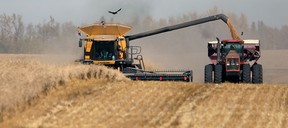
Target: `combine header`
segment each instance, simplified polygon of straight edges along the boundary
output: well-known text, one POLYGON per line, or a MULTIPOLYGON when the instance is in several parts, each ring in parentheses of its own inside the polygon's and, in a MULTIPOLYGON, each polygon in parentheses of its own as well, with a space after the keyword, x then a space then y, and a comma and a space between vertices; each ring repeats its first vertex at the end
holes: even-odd
POLYGON ((158 81, 181 81, 192 82, 193 78, 192 77, 192 70, 188 71, 189 70, 165 70, 167 71, 155 70, 151 71, 147 70, 137 70, 140 72, 136 73, 128 74, 125 75, 133 80, 141 80, 145 81, 149 80, 158 81))

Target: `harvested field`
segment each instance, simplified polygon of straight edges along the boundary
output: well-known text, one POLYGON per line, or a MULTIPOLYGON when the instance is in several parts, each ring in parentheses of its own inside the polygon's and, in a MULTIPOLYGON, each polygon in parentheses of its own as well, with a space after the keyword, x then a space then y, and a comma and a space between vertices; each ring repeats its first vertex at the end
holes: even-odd
POLYGON ((207 85, 192 83, 154 82, 112 82, 93 80, 88 82, 76 81, 67 86, 59 88, 40 100, 34 105, 29 107, 26 111, 17 113, 15 117, 2 123, 3 127, 52 127, 133 127, 206 127, 210 128, 219 127, 260 127, 258 128, 267 127, 271 128, 280 127, 288 127, 288 112, 287 108, 288 87, 280 85, 243 85, 241 84, 207 85))
POLYGON ((0 127, 25 127, 29 128, 48 127, 81 127, 177 127, 203 127, 207 128, 224 127, 252 127, 283 128, 288 127, 288 98, 288 88, 287 84, 266 84, 262 85, 244 84, 235 84, 227 83, 219 85, 215 84, 189 83, 177 82, 137 82, 128 80, 119 73, 101 66, 95 66, 71 64, 47 64, 33 57, 25 55, 7 55, 1 56, 0 65, 1 65, 0 76, 1 81, 0 88, 1 118, 0 127))
POLYGON ((126 77, 117 71, 102 66, 74 64, 48 64, 39 59, 44 57, 43 56, 27 55, 2 55, 0 62, 1 67, 0 74, 0 118, 1 120, 12 113, 18 109, 22 109, 24 104, 32 104, 34 100, 38 98, 40 94, 45 94, 61 85, 65 85, 71 81, 76 80, 102 79, 108 79, 111 81, 128 80, 126 77))

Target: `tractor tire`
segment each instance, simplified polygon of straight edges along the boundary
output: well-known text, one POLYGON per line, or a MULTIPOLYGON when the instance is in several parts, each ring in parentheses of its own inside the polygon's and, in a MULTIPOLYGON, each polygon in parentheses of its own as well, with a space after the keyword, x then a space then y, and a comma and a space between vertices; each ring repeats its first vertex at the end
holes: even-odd
POLYGON ((213 65, 211 64, 209 64, 205 66, 205 75, 204 73, 205 77, 204 75, 205 83, 212 83, 213 81, 212 77, 213 79, 212 75, 213 71, 213 65))
POLYGON ((263 83, 263 72, 262 65, 260 64, 255 64, 254 66, 253 64, 252 71, 252 83, 257 84, 259 84, 263 83))
POLYGON ((215 64, 214 78, 214 82, 217 83, 222 83, 223 79, 223 66, 219 64, 217 64, 216 66, 215 64))
POLYGON ((251 72, 250 65, 249 64, 245 64, 243 65, 242 74, 242 82, 245 83, 250 83, 251 81, 251 72))

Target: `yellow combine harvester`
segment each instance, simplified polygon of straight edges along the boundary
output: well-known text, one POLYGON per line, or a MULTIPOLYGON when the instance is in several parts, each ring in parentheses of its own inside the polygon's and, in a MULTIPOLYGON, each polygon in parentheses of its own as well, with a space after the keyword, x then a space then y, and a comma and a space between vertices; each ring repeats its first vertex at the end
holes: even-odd
MULTIPOLYGON (((80 48, 84 43, 84 57, 80 61, 85 64, 98 64, 107 66, 115 68, 124 73, 128 77, 134 80, 158 80, 163 81, 167 80, 172 81, 185 81, 192 82, 193 77, 192 74, 192 70, 181 70, 151 71, 146 71, 142 55, 140 55, 141 51, 141 47, 137 46, 130 46, 130 41, 137 39, 146 37, 187 27, 217 20, 221 20, 225 22, 231 28, 232 25, 227 17, 222 14, 211 16, 196 20, 174 25, 154 30, 133 35, 125 36, 125 34, 131 30, 131 27, 126 25, 102 23, 85 26, 79 28, 81 38, 79 42, 80 48), (138 60, 138 63, 133 62, 138 60), (81 34, 85 34, 84 36, 81 34)), ((232 36, 234 38, 239 38, 237 34, 233 33, 232 36)))
POLYGON ((141 47, 137 46, 130 46, 128 38, 124 36, 127 32, 131 30, 130 26, 118 24, 106 24, 100 23, 102 24, 94 24, 87 26, 79 27, 80 35, 85 34, 85 38, 80 39, 79 43, 79 47, 82 47, 82 44, 84 44, 84 56, 81 62, 85 64, 92 64, 103 65, 115 68, 124 73, 128 77, 134 80, 149 80, 172 81, 183 81, 192 82, 192 70, 183 70, 149 71, 145 70, 145 67, 142 55, 140 55, 141 51, 141 47), (139 63, 135 63, 136 60, 139 63))

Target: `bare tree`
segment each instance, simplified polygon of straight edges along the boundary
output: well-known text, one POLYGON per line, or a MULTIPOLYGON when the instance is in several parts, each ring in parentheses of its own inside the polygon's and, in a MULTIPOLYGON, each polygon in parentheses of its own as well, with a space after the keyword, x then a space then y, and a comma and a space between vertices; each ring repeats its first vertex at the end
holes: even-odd
POLYGON ((14 14, 11 15, 4 14, 0 15, 0 42, 3 47, 2 50, 4 49, 4 51, 9 52, 7 51, 17 53, 21 52, 21 47, 20 40, 23 39, 24 31, 24 25, 22 21, 22 16, 14 14))

